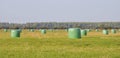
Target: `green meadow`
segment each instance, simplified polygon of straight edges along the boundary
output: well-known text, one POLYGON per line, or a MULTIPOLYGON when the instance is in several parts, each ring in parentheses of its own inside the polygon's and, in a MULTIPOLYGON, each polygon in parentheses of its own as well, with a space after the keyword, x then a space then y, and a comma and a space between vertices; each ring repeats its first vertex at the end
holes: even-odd
POLYGON ((0 30, 0 58, 120 58, 120 33, 118 30, 116 34, 109 33, 111 34, 107 35, 103 35, 102 32, 102 31, 97 32, 95 31, 88 32, 88 35, 86 36, 82 36, 82 38, 80 39, 70 39, 69 40, 67 31, 63 30, 57 30, 52 32, 51 30, 47 30, 47 33, 45 34, 41 34, 41 32, 37 30, 36 30, 33 32, 31 32, 27 30, 23 30, 21 33, 21 37, 19 38, 11 38, 10 34, 10 30, 7 32, 2 31, 4 30, 0 30))

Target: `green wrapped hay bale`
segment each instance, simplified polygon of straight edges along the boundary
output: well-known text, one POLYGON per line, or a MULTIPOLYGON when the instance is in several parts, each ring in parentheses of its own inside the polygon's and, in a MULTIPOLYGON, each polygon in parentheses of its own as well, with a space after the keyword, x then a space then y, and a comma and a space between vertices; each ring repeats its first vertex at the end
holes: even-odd
POLYGON ((92 31, 90 29, 86 29, 88 33, 89 32, 92 31))
POLYGON ((97 32, 100 30, 96 29, 96 33, 97 32))
POLYGON ((4 32, 8 32, 8 30, 6 29, 4 29, 4 32))
POLYGON ((29 30, 32 32, 34 32, 34 29, 29 30))
POLYGON ((109 31, 107 30, 103 30, 103 34, 106 35, 110 34, 109 33, 109 31))
POLYGON ((42 29, 41 32, 42 34, 46 34, 46 30, 44 29, 42 29))
POLYGON ((81 30, 81 36, 86 36, 87 35, 87 31, 85 30, 81 30))
POLYGON ((71 39, 77 39, 81 38, 81 32, 79 28, 69 28, 68 33, 68 37, 71 39))
POLYGON ((117 30, 113 29, 112 28, 111 33, 115 34, 117 32, 115 31, 117 30))
POLYGON ((11 30, 11 37, 20 37, 20 30, 11 30))

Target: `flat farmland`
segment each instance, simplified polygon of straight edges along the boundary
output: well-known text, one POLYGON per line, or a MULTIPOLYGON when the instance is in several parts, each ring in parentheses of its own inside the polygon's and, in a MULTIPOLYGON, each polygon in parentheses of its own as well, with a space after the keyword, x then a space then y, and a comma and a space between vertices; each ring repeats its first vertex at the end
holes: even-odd
POLYGON ((82 36, 82 38, 80 39, 69 39, 68 36, 68 32, 64 30, 56 30, 52 32, 51 30, 47 30, 47 33, 45 34, 41 34, 41 32, 37 30, 36 30, 33 32, 31 32, 27 30, 23 30, 21 33, 21 37, 19 38, 11 38, 10 33, 11 35, 10 30, 7 32, 2 31, 4 30, 0 30, 0 58, 120 58, 120 33, 118 30, 116 34, 109 33, 111 34, 107 35, 103 35, 102 32, 102 31, 97 32, 95 31, 88 32, 88 35, 86 36, 82 36))

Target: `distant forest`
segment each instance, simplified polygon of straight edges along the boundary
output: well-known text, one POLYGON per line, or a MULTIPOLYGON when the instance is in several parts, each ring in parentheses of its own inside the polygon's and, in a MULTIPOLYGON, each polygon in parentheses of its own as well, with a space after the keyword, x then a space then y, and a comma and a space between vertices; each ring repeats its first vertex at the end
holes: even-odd
POLYGON ((23 29, 61 29, 74 28, 88 29, 116 29, 120 28, 120 22, 43 22, 37 23, 39 22, 36 22, 32 23, 27 23, 23 24, 11 23, 0 23, 0 29, 18 29, 16 28, 23 29))

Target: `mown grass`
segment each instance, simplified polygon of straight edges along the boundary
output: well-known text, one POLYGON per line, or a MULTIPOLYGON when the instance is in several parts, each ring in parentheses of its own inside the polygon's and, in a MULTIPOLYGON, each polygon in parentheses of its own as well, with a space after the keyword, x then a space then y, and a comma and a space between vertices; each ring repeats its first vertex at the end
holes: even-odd
POLYGON ((55 31, 54 32, 48 31, 47 34, 42 34, 37 30, 34 32, 30 32, 26 30, 23 30, 20 38, 11 38, 10 36, 10 32, 5 32, 2 30, 0 30, 0 58, 120 58, 120 33, 115 34, 103 35, 101 31, 99 32, 97 32, 93 31, 88 33, 88 36, 85 36, 80 39, 68 39, 67 34, 67 32, 63 30, 55 31))

